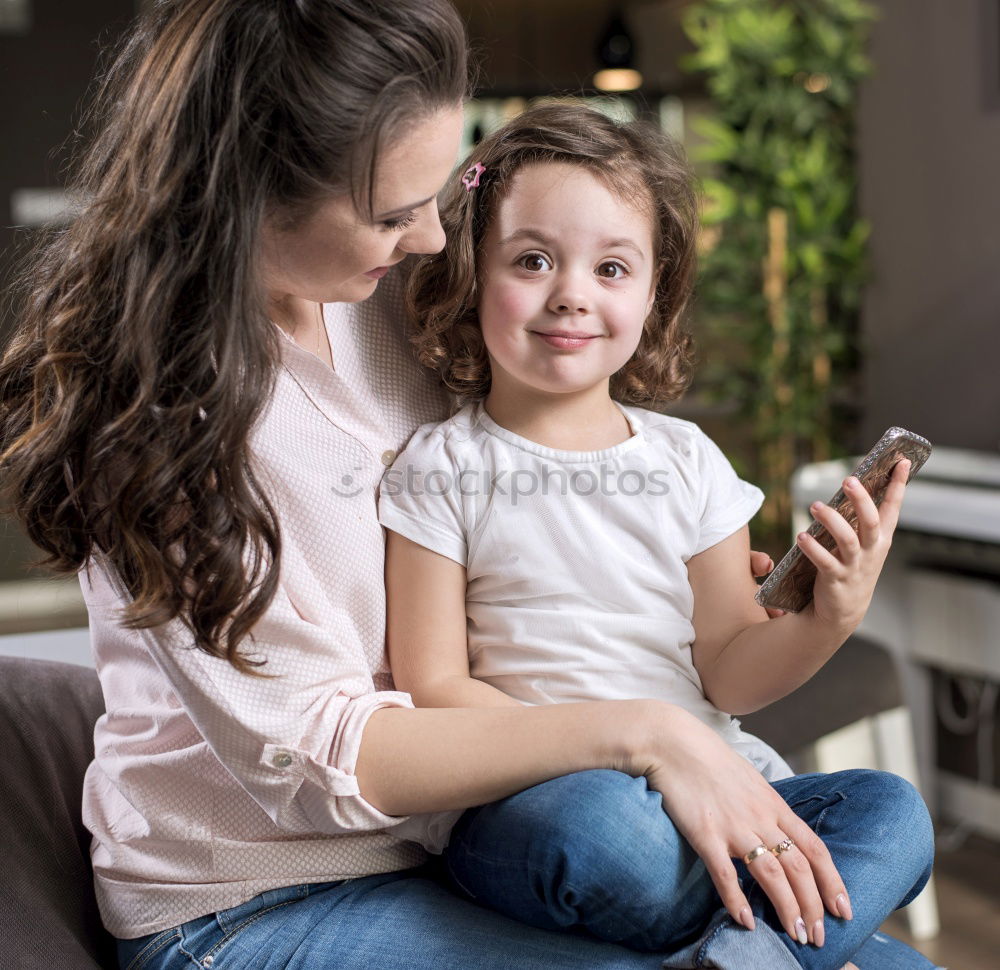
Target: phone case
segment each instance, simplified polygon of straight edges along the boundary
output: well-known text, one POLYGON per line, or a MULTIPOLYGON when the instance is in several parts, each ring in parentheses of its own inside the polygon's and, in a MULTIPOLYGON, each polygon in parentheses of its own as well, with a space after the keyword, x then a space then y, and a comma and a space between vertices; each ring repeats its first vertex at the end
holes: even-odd
MULTIPOLYGON (((912 461, 908 481, 919 471, 931 453, 932 447, 927 439, 899 427, 891 427, 878 441, 853 472, 872 496, 877 507, 882 502, 894 467, 902 457, 912 461)), ((758 589, 755 599, 762 606, 798 613, 811 602, 817 567, 794 545, 758 589)), ((857 526, 855 510, 841 488, 828 504, 839 511, 856 530, 857 526)), ((807 531, 829 551, 835 548, 835 540, 820 523, 814 521, 807 531)))

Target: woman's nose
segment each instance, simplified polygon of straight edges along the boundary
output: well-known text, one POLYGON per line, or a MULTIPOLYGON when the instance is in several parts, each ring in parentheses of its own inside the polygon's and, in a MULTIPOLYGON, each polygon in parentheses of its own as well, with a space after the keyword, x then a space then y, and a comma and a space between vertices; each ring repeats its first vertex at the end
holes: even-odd
POLYGON ((444 248, 446 237, 442 227, 436 202, 428 206, 426 212, 420 214, 415 224, 401 236, 398 247, 408 253, 425 254, 437 253, 444 248))

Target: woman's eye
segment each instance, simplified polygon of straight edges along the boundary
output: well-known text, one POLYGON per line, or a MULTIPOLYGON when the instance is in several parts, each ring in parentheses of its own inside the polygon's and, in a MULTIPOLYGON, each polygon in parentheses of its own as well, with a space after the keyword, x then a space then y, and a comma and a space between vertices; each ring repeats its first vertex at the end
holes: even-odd
POLYGON ((416 219, 416 215, 412 212, 404 216, 398 218, 386 220, 382 222, 382 226, 386 229, 392 231, 397 231, 405 229, 413 225, 416 219))
POLYGON ((551 269, 551 264, 546 257, 538 253, 529 253, 520 258, 519 263, 522 267, 532 272, 542 272, 547 269, 551 269))
POLYGON ((600 276, 610 279, 617 279, 627 275, 627 270, 622 264, 608 261, 600 264, 597 271, 600 276))

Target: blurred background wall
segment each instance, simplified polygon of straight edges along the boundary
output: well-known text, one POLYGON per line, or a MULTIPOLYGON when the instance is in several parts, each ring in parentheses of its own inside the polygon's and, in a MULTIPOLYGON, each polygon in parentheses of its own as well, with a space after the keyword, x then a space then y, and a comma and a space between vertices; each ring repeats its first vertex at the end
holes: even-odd
MULTIPOLYGON (((859 141, 862 210, 874 227, 871 243, 872 277, 864 305, 864 413, 857 448, 861 448, 891 423, 912 426, 938 443, 995 450, 1000 444, 1000 384, 989 365, 1000 358, 1000 190, 996 173, 1000 167, 1000 2, 990 0, 874 0, 880 15, 873 28, 870 51, 876 69, 862 87, 859 141)), ((58 188, 65 156, 61 149, 78 117, 77 109, 97 67, 99 46, 112 41, 134 13, 134 0, 0 0, 0 272, 8 273, 19 223, 40 220, 55 202, 41 190, 58 188)), ((596 45, 613 8, 606 0, 459 0, 482 66, 480 93, 497 96, 528 96, 586 88, 597 65, 596 45)), ((636 41, 636 58, 650 96, 676 95, 694 112, 701 94, 698 78, 678 70, 678 56, 690 47, 678 23, 687 0, 649 0, 620 6, 636 41)), ((2 326, 10 326, 6 303, 2 326)))
POLYGON ((993 0, 877 0, 881 18, 874 26, 870 49, 875 73, 862 88, 859 140, 862 209, 873 225, 870 251, 873 274, 864 305, 865 366, 863 438, 873 440, 892 423, 913 428, 937 443, 996 451, 1000 446, 1000 381, 994 377, 1000 358, 1000 4, 993 0))

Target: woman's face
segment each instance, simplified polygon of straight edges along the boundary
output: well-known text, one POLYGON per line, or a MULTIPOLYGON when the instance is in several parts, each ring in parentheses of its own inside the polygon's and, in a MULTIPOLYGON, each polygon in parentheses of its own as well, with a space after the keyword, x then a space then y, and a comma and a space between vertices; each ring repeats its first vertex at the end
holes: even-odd
POLYGON ((267 220, 261 233, 262 257, 265 285, 272 302, 282 303, 289 297, 316 302, 355 302, 368 298, 390 267, 411 253, 434 253, 443 248, 444 236, 438 216, 437 196, 456 162, 463 122, 461 105, 434 113, 418 123, 383 153, 376 166, 372 218, 358 212, 349 194, 334 196, 320 203, 309 215, 291 226, 281 226, 279 220, 267 220))

